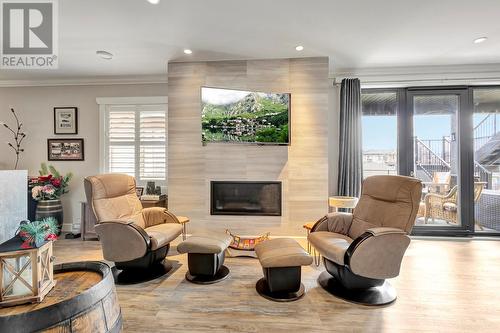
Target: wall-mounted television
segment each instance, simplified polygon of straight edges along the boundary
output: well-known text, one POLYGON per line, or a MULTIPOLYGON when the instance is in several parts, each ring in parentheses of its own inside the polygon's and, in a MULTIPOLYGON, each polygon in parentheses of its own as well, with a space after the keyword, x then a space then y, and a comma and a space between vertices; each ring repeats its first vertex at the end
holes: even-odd
POLYGON ((201 87, 202 125, 202 142, 220 142, 289 145, 290 123, 290 93, 271 93, 236 90, 207 87, 201 87))

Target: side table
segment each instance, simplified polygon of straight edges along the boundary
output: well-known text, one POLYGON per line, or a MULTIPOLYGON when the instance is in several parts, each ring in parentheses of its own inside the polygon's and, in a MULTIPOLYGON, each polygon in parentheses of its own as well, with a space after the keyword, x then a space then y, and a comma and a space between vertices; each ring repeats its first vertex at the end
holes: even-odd
POLYGON ((310 233, 316 222, 309 222, 305 224, 304 223, 303 228, 306 229, 307 248, 307 252, 312 255, 314 260, 314 264, 319 267, 321 260, 321 255, 318 253, 316 253, 316 249, 311 245, 307 237, 310 233))
POLYGON ((358 199, 357 197, 341 196, 332 196, 330 197, 329 198, 329 206, 334 208, 334 212, 337 212, 339 208, 346 208, 350 209, 355 208, 356 204, 357 206, 358 199))
POLYGON ((182 239, 185 240, 186 240, 187 230, 187 223, 191 222, 190 221, 188 217, 182 216, 177 216, 177 218, 179 222, 182 226, 182 239))
POLYGON ((157 200, 140 200, 143 207, 143 208, 158 207, 164 208, 168 208, 168 198, 164 197, 166 198, 164 198, 157 200))

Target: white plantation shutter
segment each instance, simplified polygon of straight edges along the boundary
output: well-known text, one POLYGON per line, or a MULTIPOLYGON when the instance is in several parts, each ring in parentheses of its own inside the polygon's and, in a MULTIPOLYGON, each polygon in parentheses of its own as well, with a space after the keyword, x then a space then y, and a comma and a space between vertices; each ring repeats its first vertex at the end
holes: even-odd
POLYGON ((104 171, 114 173, 124 173, 134 176, 139 184, 152 180, 159 185, 165 184, 167 168, 166 161, 166 147, 167 143, 166 124, 166 105, 160 104, 156 105, 106 105, 104 117, 104 171))
POLYGON ((140 147, 139 170, 139 178, 145 180, 165 180, 166 170, 166 117, 165 110, 158 106, 143 106, 139 114, 140 122, 140 147))
POLYGON ((107 172, 116 173, 124 173, 135 176, 135 112, 136 114, 135 107, 131 106, 117 106, 109 105, 107 115, 107 135, 108 143, 107 147, 108 165, 107 172))

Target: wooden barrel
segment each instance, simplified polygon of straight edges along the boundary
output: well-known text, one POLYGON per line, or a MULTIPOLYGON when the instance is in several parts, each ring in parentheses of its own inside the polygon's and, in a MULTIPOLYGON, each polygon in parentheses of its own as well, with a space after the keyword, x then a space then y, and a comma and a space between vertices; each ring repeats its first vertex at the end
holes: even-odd
POLYGON ((59 229, 59 236, 63 223, 63 207, 60 199, 56 199, 52 200, 44 200, 38 201, 36 212, 36 219, 38 220, 49 217, 54 217, 57 221, 59 229))
POLYGON ((101 262, 75 262, 54 266, 54 278, 57 284, 52 291, 48 293, 43 302, 4 308, 0 308, 0 332, 66 332, 93 333, 120 332, 122 327, 122 316, 116 293, 113 277, 110 267, 106 264, 101 262))

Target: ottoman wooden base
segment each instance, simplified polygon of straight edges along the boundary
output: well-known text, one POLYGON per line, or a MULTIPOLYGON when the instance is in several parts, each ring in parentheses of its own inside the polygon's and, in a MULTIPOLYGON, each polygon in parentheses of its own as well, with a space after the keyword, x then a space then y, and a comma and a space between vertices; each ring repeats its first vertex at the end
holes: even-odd
POLYGON ((265 278, 261 278, 256 284, 256 291, 263 297, 269 300, 280 302, 288 302, 297 300, 304 296, 305 292, 305 286, 301 283, 298 291, 292 292, 288 292, 284 291, 280 292, 271 292, 269 289, 268 283, 265 278))
POLYGON ((303 296, 305 292, 304 286, 301 282, 301 266, 310 265, 313 261, 311 256, 293 239, 281 238, 278 239, 268 240, 261 243, 256 246, 255 250, 263 269, 264 277, 257 282, 256 287, 257 292, 262 296, 270 300, 281 302, 285 302, 297 300, 303 296))
POLYGON ((223 264, 216 273, 215 275, 193 275, 188 271, 185 276, 186 280, 193 283, 198 284, 211 284, 219 282, 229 277, 230 270, 225 266, 223 264))

